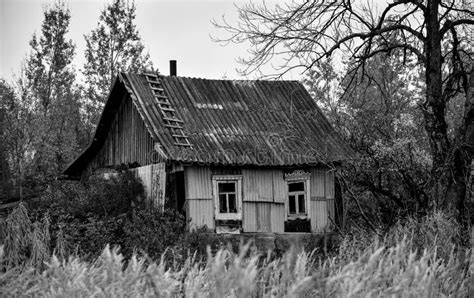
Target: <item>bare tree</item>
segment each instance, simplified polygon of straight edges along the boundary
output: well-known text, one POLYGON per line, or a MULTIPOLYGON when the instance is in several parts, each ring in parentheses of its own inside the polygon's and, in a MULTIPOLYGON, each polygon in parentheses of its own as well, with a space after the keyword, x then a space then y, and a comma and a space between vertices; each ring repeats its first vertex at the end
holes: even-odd
POLYGON ((429 137, 432 160, 430 205, 452 209, 456 207, 463 213, 465 198, 468 169, 473 151, 473 136, 466 138, 466 131, 472 131, 474 110, 472 96, 468 96, 473 88, 469 82, 473 53, 472 41, 474 18, 473 8, 464 1, 454 0, 395 0, 390 3, 376 5, 371 1, 331 0, 333 1, 316 0, 299 3, 294 1, 282 6, 277 5, 271 8, 264 3, 260 5, 250 4, 239 7, 239 21, 235 24, 231 24, 224 19, 220 22, 214 21, 215 26, 225 29, 230 36, 218 39, 222 42, 250 43, 250 58, 240 60, 245 66, 242 72, 247 73, 258 71, 261 67, 277 57, 282 58, 283 63, 275 68, 278 77, 295 68, 301 68, 304 72, 314 67, 317 63, 339 51, 346 58, 352 61, 351 68, 346 72, 356 78, 366 73, 365 65, 367 61, 377 55, 401 54, 406 59, 416 59, 425 74, 425 95, 420 105, 423 112, 425 129, 429 137), (466 94, 466 115, 457 140, 450 140, 447 132, 446 107, 449 100, 458 94, 466 94))

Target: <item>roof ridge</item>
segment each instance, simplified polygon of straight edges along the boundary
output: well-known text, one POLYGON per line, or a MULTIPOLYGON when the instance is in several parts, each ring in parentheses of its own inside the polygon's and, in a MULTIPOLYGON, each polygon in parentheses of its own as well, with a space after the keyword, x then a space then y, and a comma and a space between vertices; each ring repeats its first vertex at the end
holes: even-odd
MULTIPOLYGON (((171 78, 186 79, 197 80, 212 81, 233 82, 287 82, 303 84, 300 80, 283 80, 277 79, 273 80, 259 79, 238 79, 216 78, 206 78, 202 77, 182 76, 177 76, 165 75, 158 72, 152 73, 155 74, 160 77, 171 78)), ((146 76, 146 75, 151 72, 143 71, 145 72, 119 72, 128 75, 137 75, 146 76)))

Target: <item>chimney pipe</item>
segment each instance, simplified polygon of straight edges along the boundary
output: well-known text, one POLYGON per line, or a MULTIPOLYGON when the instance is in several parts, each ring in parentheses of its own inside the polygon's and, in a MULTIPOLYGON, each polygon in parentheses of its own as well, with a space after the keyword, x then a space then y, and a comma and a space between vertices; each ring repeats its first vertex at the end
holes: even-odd
POLYGON ((177 74, 177 61, 175 60, 171 60, 169 61, 170 63, 170 76, 176 76, 177 74))

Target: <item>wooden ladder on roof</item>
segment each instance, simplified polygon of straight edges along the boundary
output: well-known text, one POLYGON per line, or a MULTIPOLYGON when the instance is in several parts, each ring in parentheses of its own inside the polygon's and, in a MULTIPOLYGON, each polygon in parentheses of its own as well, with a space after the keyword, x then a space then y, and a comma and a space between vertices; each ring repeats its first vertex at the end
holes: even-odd
POLYGON ((192 146, 187 136, 184 132, 183 127, 184 121, 177 116, 176 111, 172 106, 163 88, 160 80, 157 74, 153 73, 144 73, 150 88, 158 104, 161 115, 166 127, 167 127, 171 134, 174 140, 174 145, 188 147, 192 146))

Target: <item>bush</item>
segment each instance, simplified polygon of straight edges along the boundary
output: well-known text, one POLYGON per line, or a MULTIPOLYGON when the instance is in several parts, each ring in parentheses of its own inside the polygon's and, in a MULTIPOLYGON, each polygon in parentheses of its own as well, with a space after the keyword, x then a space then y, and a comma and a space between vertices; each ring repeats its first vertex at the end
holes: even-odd
POLYGON ((63 182, 50 185, 46 191, 39 199, 29 202, 29 207, 32 219, 38 219, 48 212, 51 219, 51 231, 52 239, 51 248, 61 244, 65 254, 76 253, 90 260, 98 257, 103 249, 107 244, 116 245, 122 244, 124 237, 123 224, 128 221, 132 214, 133 207, 144 205, 143 194, 143 187, 138 179, 134 177, 132 173, 125 171, 106 179, 98 176, 93 176, 86 182, 63 182), (58 242, 58 234, 62 235, 62 244, 58 242))
MULTIPOLYGON (((120 245, 124 236, 122 227, 125 220, 123 217, 117 217, 101 218, 97 216, 91 216, 83 220, 73 219, 69 221, 62 221, 57 223, 57 229, 56 236, 61 230, 64 235, 64 250, 66 255, 73 253, 87 260, 92 260, 98 257, 103 249, 107 244, 114 245, 120 245)), ((55 239, 57 244, 58 236, 55 239)))
POLYGON ((97 176, 93 176, 89 179, 88 186, 88 193, 87 204, 84 208, 86 212, 95 214, 102 217, 113 217, 125 213, 131 212, 133 205, 137 205, 144 204, 144 193, 143 186, 140 181, 129 171, 124 171, 107 179, 97 176))
POLYGON ((123 226, 123 238, 120 243, 122 252, 129 258, 135 250, 139 250, 155 260, 158 260, 169 247, 181 248, 183 243, 183 239, 186 227, 186 222, 184 216, 180 213, 171 209, 166 209, 162 212, 154 208, 139 208, 135 213, 132 219, 125 222, 123 226))
POLYGON ((92 176, 87 183, 72 183, 68 182, 50 186, 40 199, 30 203, 30 209, 33 209, 32 218, 40 218, 46 213, 50 213, 51 223, 52 247, 61 246, 62 252, 66 255, 74 253, 87 260, 92 260, 98 257, 106 245, 120 246, 122 254, 128 259, 134 251, 139 251, 156 260, 160 258, 167 248, 175 246, 181 249, 182 240, 186 225, 184 216, 173 210, 167 210, 160 212, 143 200, 143 187, 138 179, 129 172, 123 172, 106 179, 96 176, 92 176), (62 235, 62 241, 58 242, 58 235, 62 235))
POLYGON ((49 186, 43 195, 38 199, 31 201, 29 204, 30 209, 35 211, 36 214, 40 214, 46 211, 59 215, 67 215, 73 218, 84 220, 92 216, 102 218, 112 217, 131 212, 133 205, 139 205, 144 204, 144 191, 141 182, 131 172, 125 171, 111 176, 107 179, 100 176, 93 176, 86 182, 58 182, 49 186))

